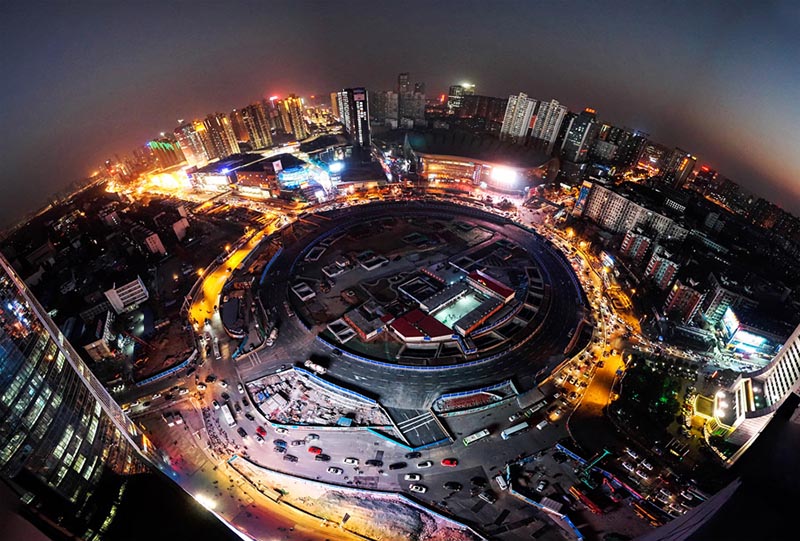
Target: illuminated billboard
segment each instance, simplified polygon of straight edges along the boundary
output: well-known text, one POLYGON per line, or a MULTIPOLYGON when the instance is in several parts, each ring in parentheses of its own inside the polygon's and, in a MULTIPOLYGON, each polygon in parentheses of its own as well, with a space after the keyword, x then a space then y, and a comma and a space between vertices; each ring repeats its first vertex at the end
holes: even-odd
POLYGON ((739 329, 740 325, 740 321, 731 308, 727 308, 723 316, 722 321, 724 327, 729 338, 739 329))

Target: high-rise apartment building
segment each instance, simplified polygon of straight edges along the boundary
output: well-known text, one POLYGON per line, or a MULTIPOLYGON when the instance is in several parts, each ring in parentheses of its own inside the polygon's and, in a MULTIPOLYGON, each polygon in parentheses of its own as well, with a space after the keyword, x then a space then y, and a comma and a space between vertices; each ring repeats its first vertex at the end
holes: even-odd
POLYGON ((291 93, 287 98, 279 100, 277 104, 285 133, 291 133, 299 141, 307 138, 309 133, 304 116, 304 104, 302 99, 291 93))
POLYGON ((561 154, 564 159, 570 162, 577 163, 585 163, 588 159, 588 152, 595 140, 599 127, 596 121, 596 113, 594 109, 587 108, 579 114, 571 119, 565 135, 561 150, 561 154))
POLYGON ((653 281, 659 289, 665 290, 670 286, 680 267, 680 266, 674 259, 673 255, 661 246, 657 246, 653 252, 647 265, 645 272, 645 276, 653 281))
MULTIPOLYGON (((397 93, 393 91, 383 91, 381 92, 371 92, 369 98, 369 108, 371 116, 377 121, 381 123, 390 123, 395 127, 399 116, 399 97, 397 93)), ((338 110, 338 99, 337 101, 337 112, 338 110)))
POLYGON ((697 160, 697 158, 689 153, 679 148, 675 148, 668 156, 661 172, 662 180, 671 186, 679 189, 686 181, 693 170, 697 160))
POLYGON ((405 119, 412 121, 422 121, 425 117, 425 109, 426 99, 424 94, 416 92, 412 93, 399 94, 398 107, 398 117, 400 120, 405 119))
POLYGON ((568 109, 554 99, 548 102, 542 102, 539 104, 535 119, 530 136, 531 141, 535 146, 539 147, 547 153, 551 153, 563 121, 568 109))
POLYGON ((523 92, 516 96, 509 96, 503 121, 500 132, 500 138, 521 144, 526 142, 531 126, 533 116, 536 110, 537 100, 530 98, 523 92))
POLYGON ((200 131, 201 139, 205 143, 211 158, 224 158, 233 154, 239 153, 239 149, 236 137, 229 119, 225 114, 220 113, 208 114, 202 124, 205 128, 204 132, 200 131))
POLYGON ((29 514, 57 527, 62 535, 68 531, 71 538, 89 539, 94 537, 107 517, 95 492, 106 479, 108 473, 129 474, 146 471, 148 442, 91 372, 4 258, 0 256, 0 411, 0 478, 20 500, 20 505, 29 509, 29 514))
POLYGON ((646 135, 635 132, 623 131, 616 140, 618 147, 615 159, 616 163, 623 167, 630 167, 635 164, 638 160, 643 148, 647 141, 646 135))
POLYGON ((411 92, 410 73, 406 72, 398 73, 397 84, 397 93, 402 94, 411 92))
POLYGON ((229 117, 233 131, 237 141, 244 142, 250 141, 249 135, 243 121, 241 110, 234 109, 229 115, 229 117))
POLYGON ((339 119, 340 115, 338 100, 338 92, 331 92, 330 95, 331 106, 331 110, 333 117, 339 119))
POLYGON ((620 255, 627 258, 632 261, 637 265, 643 263, 652 243, 652 239, 644 234, 641 229, 627 230, 620 247, 620 255))
POLYGON ((704 296, 699 287, 698 282, 688 279, 678 279, 673 286, 665 302, 663 309, 664 313, 669 317, 676 319, 679 323, 684 324, 691 321, 697 313, 704 296))
POLYGON ((240 112, 241 119, 247 133, 248 139, 251 143, 254 149, 260 149, 272 146, 273 142, 269 123, 267 115, 262 104, 257 102, 243 108, 240 112))
MULTIPOLYGON (((181 124, 174 130, 174 134, 187 162, 191 166, 195 166, 207 162, 210 158, 203 143, 200 133, 198 131, 198 126, 194 123, 186 122, 181 124)), ((205 127, 200 123, 200 129, 204 131, 205 127)))

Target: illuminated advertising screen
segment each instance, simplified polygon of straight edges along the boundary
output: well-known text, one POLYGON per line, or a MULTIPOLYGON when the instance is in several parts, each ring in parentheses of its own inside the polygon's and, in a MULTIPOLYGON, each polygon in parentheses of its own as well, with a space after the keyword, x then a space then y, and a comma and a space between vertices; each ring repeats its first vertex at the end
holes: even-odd
POLYGON ((298 169, 285 170, 281 171, 278 175, 281 184, 288 188, 296 187, 303 183, 308 181, 309 177, 308 171, 304 168, 296 168, 298 169))
POLYGON ((762 348, 768 343, 767 339, 763 337, 747 331, 739 330, 741 331, 736 332, 732 340, 732 342, 749 346, 756 348, 762 348))
POLYGON ((729 308, 727 308, 723 316, 722 321, 728 337, 732 336, 738 329, 740 325, 740 323, 737 317, 733 311, 729 308))
POLYGON ((580 190, 573 210, 573 214, 579 215, 583 212, 585 205, 586 201, 591 190, 592 184, 587 182, 584 182, 580 190))

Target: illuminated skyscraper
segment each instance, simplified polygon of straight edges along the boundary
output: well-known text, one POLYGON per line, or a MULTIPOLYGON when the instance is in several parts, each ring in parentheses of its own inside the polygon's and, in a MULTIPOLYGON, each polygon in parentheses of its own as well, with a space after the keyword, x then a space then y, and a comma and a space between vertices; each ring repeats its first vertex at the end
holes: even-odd
POLYGON ((266 112, 260 103, 255 103, 245 107, 240 111, 243 124, 247 132, 249 140, 255 150, 272 146, 272 138, 269 123, 266 112))
POLYGON ((233 154, 239 153, 238 143, 230 121, 227 116, 221 113, 209 114, 203 122, 205 129, 205 139, 201 131, 201 139, 203 139, 211 158, 223 158, 233 154))
POLYGON ((500 132, 500 138, 508 140, 517 143, 525 143, 531 126, 531 120, 536 109, 537 104, 537 100, 530 98, 524 93, 521 93, 517 96, 510 96, 508 100, 504 117, 500 132))
POLYGON ((174 130, 174 134, 188 164, 192 166, 207 162, 210 158, 200 135, 197 130, 197 124, 199 124, 200 129, 204 131, 205 127, 200 123, 193 123, 187 122, 182 124, 174 130))
POLYGON ((138 473, 146 470, 148 443, 82 361, 4 258, 0 257, 0 404, 0 478, 38 518, 81 539, 92 538, 106 518, 93 495, 105 475, 138 473))
POLYGON ((693 170, 697 160, 697 158, 689 153, 679 148, 675 148, 666 159, 665 165, 661 173, 663 181, 676 188, 680 188, 686 181, 693 170))
POLYGON ((331 109, 333 117, 338 119, 340 116, 338 101, 338 92, 333 92, 330 94, 331 104, 331 109))
POLYGON ((233 131, 237 140, 244 142, 250 141, 250 138, 242 117, 242 111, 234 109, 230 114, 229 117, 233 131))
POLYGON ((344 124, 346 130, 353 140, 354 145, 368 151, 371 145, 371 140, 369 122, 369 111, 368 94, 365 88, 350 88, 342 90, 338 94, 338 103, 340 114, 339 120, 344 124))
POLYGON ((282 121, 284 131, 287 133, 292 133, 298 141, 307 138, 309 133, 304 117, 304 107, 303 100, 292 94, 286 98, 279 100, 278 105, 282 121))
POLYGON ((588 150, 592 145, 596 137, 599 126, 596 121, 596 114, 594 109, 587 108, 579 114, 572 118, 566 132, 564 140, 561 149, 561 154, 564 159, 570 162, 577 163, 585 163, 588 158, 588 150))

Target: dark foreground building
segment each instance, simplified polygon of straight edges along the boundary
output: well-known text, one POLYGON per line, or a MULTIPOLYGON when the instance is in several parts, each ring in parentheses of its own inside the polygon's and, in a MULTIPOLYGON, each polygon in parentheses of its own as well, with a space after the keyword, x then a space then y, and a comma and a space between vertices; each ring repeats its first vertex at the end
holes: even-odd
POLYGON ((18 500, 20 511, 54 537, 70 534, 91 540, 101 530, 108 515, 108 506, 94 497, 109 478, 119 479, 129 475, 146 471, 148 443, 85 365, 6 261, 0 256, 0 476, 6 502, 12 492, 18 500))

